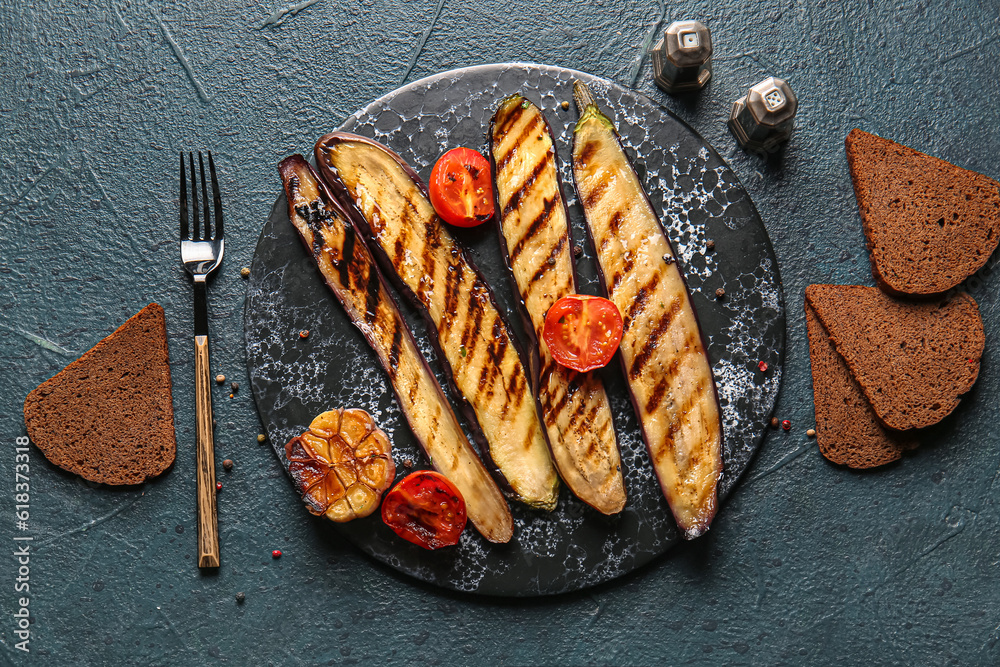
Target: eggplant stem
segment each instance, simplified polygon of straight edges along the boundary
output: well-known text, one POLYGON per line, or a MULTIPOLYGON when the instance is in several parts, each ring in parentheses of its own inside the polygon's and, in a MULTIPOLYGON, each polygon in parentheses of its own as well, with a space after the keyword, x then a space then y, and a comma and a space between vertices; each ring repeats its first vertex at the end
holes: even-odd
POLYGON ((574 100, 576 104, 578 113, 582 115, 588 106, 592 105, 596 107, 596 101, 589 87, 581 81, 578 80, 574 82, 574 100))

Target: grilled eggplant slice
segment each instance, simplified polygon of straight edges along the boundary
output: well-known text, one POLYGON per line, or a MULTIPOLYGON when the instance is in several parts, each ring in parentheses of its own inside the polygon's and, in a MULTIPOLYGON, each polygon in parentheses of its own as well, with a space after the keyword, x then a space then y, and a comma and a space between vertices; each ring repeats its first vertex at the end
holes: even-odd
POLYGON ((434 467, 458 487, 466 501, 469 518, 480 533, 490 542, 507 543, 513 534, 512 515, 504 497, 471 446, 441 388, 416 344, 365 244, 356 238, 357 233, 349 218, 302 155, 292 155, 278 166, 289 204, 289 216, 325 281, 377 355, 390 380, 399 405, 418 441, 434 467))
POLYGON ((551 510, 557 503, 558 481, 526 372, 512 336, 483 277, 436 215, 419 178, 398 155, 373 140, 345 133, 332 133, 320 139, 316 146, 317 168, 349 211, 390 273, 394 274, 427 318, 437 336, 437 344, 459 394, 464 399, 486 442, 483 451, 488 453, 513 492, 515 498, 533 507, 551 510))
POLYGON ((587 87, 577 81, 575 95, 580 117, 573 134, 573 174, 591 238, 594 244, 606 294, 622 311, 624 328, 620 353, 633 402, 659 483, 685 539, 692 539, 707 531, 717 509, 717 483, 722 471, 720 410, 712 371, 691 299, 672 248, 628 158, 611 121, 601 113, 587 87))
POLYGON ((618 450, 609 403, 601 379, 594 373, 580 373, 555 363, 542 337, 546 312, 558 299, 577 292, 567 211, 562 197, 551 130, 539 108, 518 94, 503 100, 491 121, 489 139, 491 162, 493 166, 501 242, 507 266, 511 271, 525 319, 539 356, 533 375, 554 462, 562 479, 579 498, 605 515, 622 511, 626 500, 618 450))

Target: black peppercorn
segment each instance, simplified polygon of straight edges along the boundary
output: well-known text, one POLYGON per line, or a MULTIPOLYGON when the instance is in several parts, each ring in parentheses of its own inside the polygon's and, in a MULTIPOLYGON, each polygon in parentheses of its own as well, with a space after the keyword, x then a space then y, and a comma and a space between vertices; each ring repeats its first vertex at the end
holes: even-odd
POLYGON ((237 592, 235 598, 237 603, 239 604, 243 604, 245 600, 246 595, 242 592, 237 592))

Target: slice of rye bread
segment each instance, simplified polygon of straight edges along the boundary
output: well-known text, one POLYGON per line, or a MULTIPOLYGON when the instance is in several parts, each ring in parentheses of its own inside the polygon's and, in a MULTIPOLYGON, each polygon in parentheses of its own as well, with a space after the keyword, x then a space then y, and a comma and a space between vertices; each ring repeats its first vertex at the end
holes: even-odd
POLYGON ((24 418, 30 438, 52 463, 91 481, 114 485, 138 484, 163 472, 173 464, 176 450, 171 385, 164 311, 154 302, 135 315, 81 357, 31 392, 24 402, 24 418))
POLYGON ((961 283, 984 265, 1000 241, 1000 185, 994 180, 886 139, 855 129, 845 139, 847 158, 875 278, 882 289, 892 294, 924 297, 943 293, 961 283))
POLYGON ((970 390, 977 377, 985 341, 983 323, 975 300, 963 292, 948 301, 918 302, 894 299, 876 288, 852 285, 811 285, 806 288, 806 298, 882 424, 889 428, 902 431, 933 425, 952 412, 963 395, 970 390))
POLYGON ((885 429, 880 423, 858 384, 853 378, 843 359, 837 352, 820 320, 806 300, 805 309, 813 383, 816 426, 816 441, 823 456, 832 462, 859 469, 877 467, 899 459, 904 451, 918 446, 916 438, 885 429))

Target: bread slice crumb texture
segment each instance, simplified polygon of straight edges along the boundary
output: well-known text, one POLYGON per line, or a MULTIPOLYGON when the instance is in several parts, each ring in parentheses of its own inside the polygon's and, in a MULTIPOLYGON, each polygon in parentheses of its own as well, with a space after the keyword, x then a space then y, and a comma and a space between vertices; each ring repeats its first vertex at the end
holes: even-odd
POLYGON ((914 438, 886 430, 879 422, 857 382, 853 379, 847 366, 834 347, 824 327, 807 301, 805 308, 813 382, 817 443, 823 456, 832 462, 860 469, 877 467, 899 459, 904 451, 916 447, 918 443, 914 438))
POLYGON ((882 424, 896 430, 923 428, 937 423, 954 410, 963 394, 969 391, 977 378, 985 341, 982 321, 976 301, 964 292, 946 301, 918 302, 893 299, 874 287, 839 285, 810 285, 806 290, 806 298, 882 424))
POLYGON ((984 265, 1000 241, 1000 185, 993 179, 872 134, 854 128, 845 139, 847 159, 867 241, 874 276, 883 289, 896 295, 928 296, 943 293, 961 283, 984 265))
POLYGON ((52 463, 91 481, 114 485, 138 484, 165 471, 174 462, 176 450, 170 374, 164 310, 154 302, 135 315, 81 357, 31 392, 25 400, 24 417, 30 439, 52 463))

